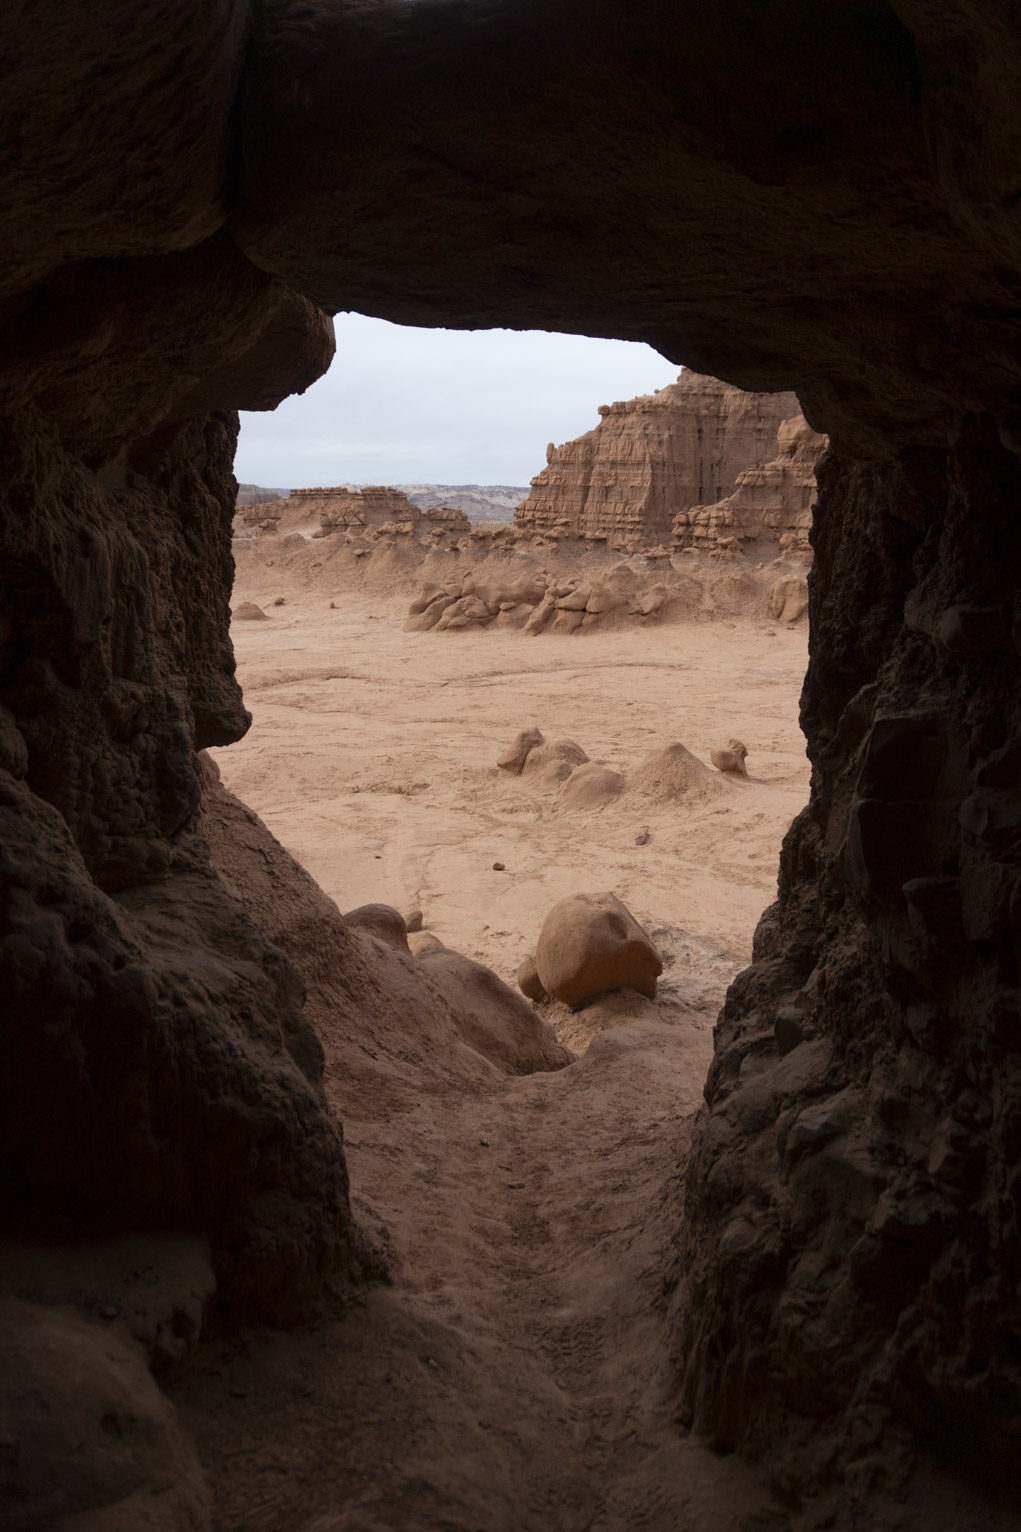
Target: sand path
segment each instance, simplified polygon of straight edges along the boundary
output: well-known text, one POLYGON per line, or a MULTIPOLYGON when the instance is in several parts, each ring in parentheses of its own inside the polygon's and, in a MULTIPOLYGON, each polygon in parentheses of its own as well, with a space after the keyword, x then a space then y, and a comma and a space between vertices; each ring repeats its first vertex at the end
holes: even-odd
POLYGON ((201 1371, 175 1391, 215 1489, 218 1528, 284 1532, 706 1532, 784 1526, 748 1470, 686 1436, 676 1419, 676 1377, 668 1345, 686 1152, 711 1050, 711 1027, 726 981, 747 958, 753 924, 772 894, 779 838, 808 791, 794 708, 805 656, 803 635, 734 626, 531 642, 501 635, 405 636, 379 602, 338 614, 308 597, 235 634, 254 729, 246 741, 218 755, 224 776, 341 904, 420 901, 439 936, 509 976, 550 903, 575 887, 613 887, 661 936, 671 955, 660 1013, 599 1034, 583 1056, 562 1072, 460 1086, 375 1060, 375 1087, 357 1037, 327 1034, 328 1088, 345 1123, 354 1206, 362 1226, 386 1252, 393 1277, 341 1320, 287 1335, 252 1335, 205 1351, 201 1371), (657 744, 678 737, 705 760, 711 744, 737 733, 749 743, 752 781, 703 806, 617 804, 590 815, 567 815, 491 765, 517 727, 535 720, 549 737, 576 737, 592 757, 626 768, 657 744))

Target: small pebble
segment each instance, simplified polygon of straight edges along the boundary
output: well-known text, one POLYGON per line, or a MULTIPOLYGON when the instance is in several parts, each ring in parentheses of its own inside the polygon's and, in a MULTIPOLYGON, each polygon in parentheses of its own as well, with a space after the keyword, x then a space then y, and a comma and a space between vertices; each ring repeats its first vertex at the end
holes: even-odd
POLYGON ((507 1183, 507 1189, 524 1189, 524 1183, 516 1182, 511 1183, 507 1183))
POLYGON ((485 1138, 480 1138, 479 1142, 481 1146, 485 1147, 489 1147, 489 1140, 485 1138))
POLYGON ((636 845, 646 845, 652 839, 647 827, 635 838, 636 845))
POLYGON ((101 1309, 101 1317, 108 1320, 113 1320, 117 1318, 118 1310, 112 1306, 106 1306, 101 1309))
POLYGON ((439 1365, 436 1359, 432 1357, 427 1357, 425 1360, 425 1364, 432 1369, 437 1369, 439 1365))
POLYGON ((501 862, 493 862, 493 870, 498 871, 505 871, 505 865, 501 862))
POLYGON ((274 606, 283 606, 285 603, 285 599, 282 597, 276 597, 273 603, 274 606))

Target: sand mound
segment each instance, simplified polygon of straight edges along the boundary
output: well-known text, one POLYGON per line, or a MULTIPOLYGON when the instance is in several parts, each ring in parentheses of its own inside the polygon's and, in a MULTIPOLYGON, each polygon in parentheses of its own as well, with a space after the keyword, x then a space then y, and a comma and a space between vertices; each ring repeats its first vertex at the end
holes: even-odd
POLYGON ((573 741, 563 740, 543 743, 530 749, 525 758, 522 770, 522 775, 535 777, 544 784, 552 787, 567 780, 575 768, 588 763, 589 758, 582 748, 573 741))
POLYGON ((631 791, 660 801, 683 798, 692 801, 703 801, 726 791, 718 777, 678 741, 657 749, 645 758, 630 776, 631 791))
POLYGON ((419 957, 431 983, 441 993, 463 1042, 513 1076, 556 1070, 571 1062, 572 1057, 556 1040, 546 1020, 487 967, 447 948, 419 948, 419 957))
POLYGON ((575 767, 564 781, 559 792, 559 797, 566 808, 587 809, 601 807, 616 798, 623 789, 625 780, 622 774, 614 769, 589 761, 575 767))
POLYGON ((233 608, 231 613, 233 620, 268 620, 267 615, 258 605, 252 602, 245 601, 240 603, 237 607, 233 608))

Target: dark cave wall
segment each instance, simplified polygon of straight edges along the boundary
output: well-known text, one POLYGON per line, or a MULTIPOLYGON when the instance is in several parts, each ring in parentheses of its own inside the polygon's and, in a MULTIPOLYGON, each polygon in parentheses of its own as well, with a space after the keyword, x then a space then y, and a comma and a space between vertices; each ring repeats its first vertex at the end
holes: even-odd
POLYGON ((945 458, 928 452, 883 465, 828 456, 820 470, 811 589, 811 657, 801 707, 813 772, 811 802, 789 831, 781 857, 778 901, 761 919, 752 965, 735 980, 720 1019, 704 1124, 690 1172, 675 1339, 688 1423, 717 1442, 772 1460, 780 1486, 799 1491, 837 1481, 861 1504, 909 1464, 916 1429, 940 1462, 978 1473, 989 1488, 1018 1489, 1014 1445, 1021 1422, 1021 1323, 1016 1282, 1021 1214, 1021 697, 1017 615, 1021 610, 1021 463, 986 417, 958 422, 945 458))
POLYGON ((1017 5, 943 0, 725 1, 473 0, 473 4, 301 0, 61 4, 0 14, 4 130, 0 135, 0 804, 2 831, 0 1162, 10 1218, 48 1228, 184 1224, 210 1241, 224 1301, 236 1311, 288 1319, 360 1274, 338 1127, 322 1103, 319 1054, 294 972, 214 874, 197 828, 197 748, 236 738, 246 725, 227 635, 234 409, 269 408, 325 371, 334 343, 324 304, 418 324, 541 326, 648 340, 676 359, 749 388, 798 390, 813 423, 838 445, 821 474, 804 723, 813 765, 812 801, 784 845, 779 894, 723 1012, 679 1256, 674 1336, 688 1422, 720 1444, 769 1459, 793 1498, 829 1480, 867 1498, 874 1471, 908 1463, 914 1433, 996 1478, 1018 1441, 1018 959, 1021 769, 1017 676, 1021 309, 1017 5))
POLYGON ((360 1255, 350 1220, 341 1134, 322 1097, 322 1050, 305 1016, 300 978, 213 874, 200 834, 198 749, 240 738, 247 726, 228 633, 237 417, 224 401, 276 399, 320 374, 332 353, 332 326, 314 307, 250 266, 222 236, 180 255, 90 263, 44 287, 9 325, 0 420, 0 768, 4 862, 0 965, 5 1004, 0 1063, 0 1159, 6 1226, 46 1233, 130 1227, 190 1228, 210 1241, 222 1301, 235 1312, 290 1319, 357 1276, 360 1255), (59 344, 60 323, 76 304, 84 320, 59 344))

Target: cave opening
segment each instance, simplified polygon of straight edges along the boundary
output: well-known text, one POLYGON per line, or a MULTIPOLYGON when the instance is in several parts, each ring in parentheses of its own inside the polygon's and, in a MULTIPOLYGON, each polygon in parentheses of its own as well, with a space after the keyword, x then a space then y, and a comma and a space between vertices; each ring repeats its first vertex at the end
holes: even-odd
MULTIPOLYGON (((1002 1529, 1017 1527, 1021 892, 1018 659, 1021 652, 1018 109, 1019 14, 1007 0, 778 0, 777 5, 549 0, 78 5, 0 16, 8 134, 0 135, 0 572, 0 975, 4 999, 0 1158, 6 1206, 0 1303, 3 1515, 20 1532, 157 1525, 180 1532, 595 1528, 1002 1529), (215 756, 248 730, 229 631, 238 411, 267 411, 321 377, 333 353, 332 313, 351 310, 414 326, 548 328, 638 341, 753 393, 795 389, 809 435, 822 435, 801 719, 811 765, 810 799, 782 843, 777 894, 715 1022, 704 1100, 655 1063, 664 1025, 646 1012, 602 1030, 570 1067, 513 988, 450 946, 416 958, 393 920, 348 922, 257 815, 218 780, 215 756), (45 1238, 26 1238, 10 1207, 42 1209, 45 1238)), ((454 777, 473 729, 438 697, 427 710, 450 735, 454 777)), ((251 696, 300 715, 275 662, 251 696)), ((335 652, 297 688, 363 681, 335 652)), ((696 520, 681 535, 695 548, 724 523, 696 520)), ((549 603, 567 629, 577 588, 549 603)), ((701 493, 725 489, 707 452, 701 493)), ((526 773, 495 780, 511 805, 526 773)), ((596 628, 563 644, 618 643, 596 628)))

